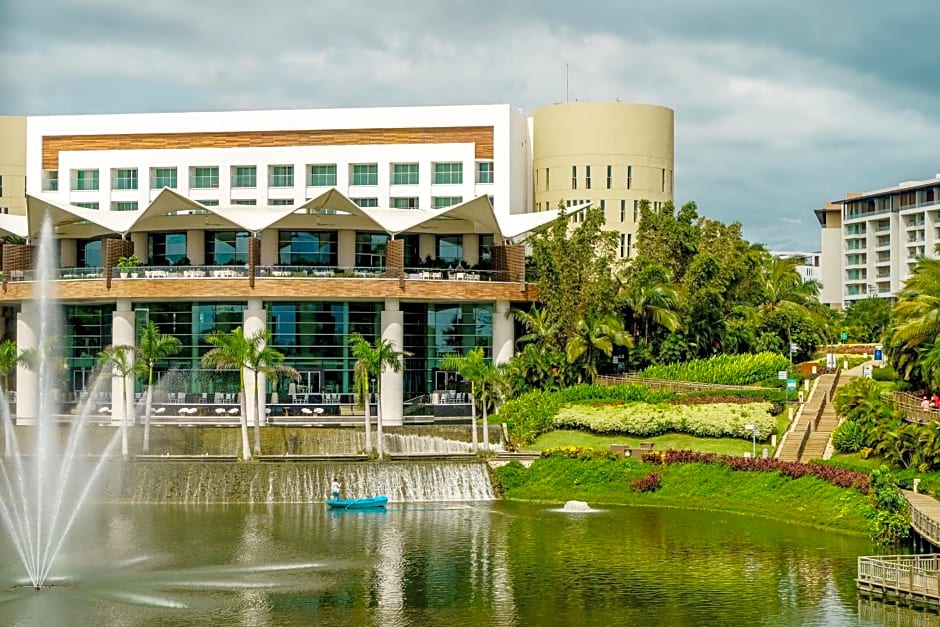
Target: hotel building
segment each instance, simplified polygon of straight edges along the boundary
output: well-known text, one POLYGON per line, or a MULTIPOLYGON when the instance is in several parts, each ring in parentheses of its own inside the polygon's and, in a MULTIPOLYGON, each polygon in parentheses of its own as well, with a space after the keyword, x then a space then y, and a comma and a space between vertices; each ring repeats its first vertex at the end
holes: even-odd
MULTIPOLYGON (((353 361, 347 344, 351 333, 386 339, 405 354, 403 371, 382 373, 382 410, 388 424, 400 424, 413 407, 438 404, 446 379, 437 367, 441 357, 479 347, 497 364, 513 356, 514 330, 509 308, 533 302, 537 294, 525 279, 523 238, 554 218, 559 201, 575 209, 596 203, 605 209, 609 227, 621 232, 621 256, 632 255, 639 199, 660 203, 672 199, 673 113, 653 105, 575 103, 538 109, 530 120, 510 105, 31 117, 25 119, 25 214, 0 216, 0 232, 26 239, 3 246, 5 327, 23 351, 38 346, 38 321, 32 299, 35 249, 46 215, 51 218, 56 242, 58 295, 64 307, 64 350, 69 369, 61 390, 67 398, 82 397, 101 350, 109 344, 134 344, 138 328, 149 320, 183 342, 183 352, 165 362, 166 408, 231 399, 232 386, 199 366, 207 332, 243 327, 247 335, 267 328, 270 342, 301 375, 301 382, 265 382, 264 401, 280 413, 315 405, 330 414, 352 404, 353 361), (134 254, 142 262, 139 268, 120 267, 134 254)), ((17 368, 17 418, 34 418, 37 398, 35 373, 17 368)))
POLYGON ((894 298, 909 277, 918 257, 936 255, 936 246, 940 241, 940 176, 929 180, 904 182, 894 187, 847 195, 844 199, 828 203, 826 207, 815 211, 822 230, 821 237, 823 279, 822 302, 838 308, 846 307, 854 301, 872 296, 894 298))

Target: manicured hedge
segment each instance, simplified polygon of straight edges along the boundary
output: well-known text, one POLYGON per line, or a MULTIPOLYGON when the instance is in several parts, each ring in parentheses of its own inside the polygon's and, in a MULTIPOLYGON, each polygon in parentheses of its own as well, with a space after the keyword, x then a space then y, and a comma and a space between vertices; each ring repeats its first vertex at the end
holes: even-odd
POLYGON ((733 385, 748 385, 767 380, 773 380, 779 371, 786 370, 792 365, 788 359, 777 353, 763 352, 765 353, 735 355, 723 354, 710 358, 672 364, 651 366, 643 371, 641 375, 648 378, 733 385))
POLYGON ((633 403, 627 403, 616 406, 590 406, 580 405, 563 407, 555 417, 554 426, 558 428, 577 429, 586 429, 596 433, 619 433, 645 437, 658 435, 669 432, 690 434, 699 437, 740 437, 750 439, 753 434, 743 426, 750 424, 757 426, 757 438, 763 440, 776 430, 776 419, 770 412, 773 406, 769 403, 752 403, 742 404, 724 403, 692 405, 633 403))

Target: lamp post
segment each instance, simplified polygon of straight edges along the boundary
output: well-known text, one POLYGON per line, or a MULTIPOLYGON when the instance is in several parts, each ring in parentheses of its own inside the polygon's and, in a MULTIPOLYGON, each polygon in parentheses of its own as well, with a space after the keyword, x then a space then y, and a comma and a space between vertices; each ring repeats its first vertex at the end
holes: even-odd
POLYGON ((756 438, 757 428, 755 424, 745 424, 743 429, 751 431, 752 435, 752 459, 756 459, 756 438))

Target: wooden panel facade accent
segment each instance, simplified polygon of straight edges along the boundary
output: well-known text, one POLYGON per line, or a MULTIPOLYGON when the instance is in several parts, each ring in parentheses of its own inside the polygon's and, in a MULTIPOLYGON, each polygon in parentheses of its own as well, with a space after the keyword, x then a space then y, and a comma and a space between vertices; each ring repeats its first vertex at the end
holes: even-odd
POLYGON ((306 130, 129 134, 66 135, 43 137, 42 166, 44 170, 58 169, 59 151, 219 148, 321 146, 336 145, 438 144, 443 143, 474 143, 475 156, 480 159, 493 159, 494 130, 492 126, 462 126, 454 127, 388 128, 358 129, 306 130))
POLYGON ((134 245, 132 241, 128 240, 112 238, 104 239, 105 243, 105 253, 104 257, 106 284, 108 289, 111 289, 112 275, 112 269, 117 266, 118 260, 122 257, 128 257, 134 254, 134 245))
POLYGON ((38 247, 24 244, 8 244, 3 244, 2 253, 2 267, 4 272, 21 271, 27 271, 33 269, 38 255, 38 247))
POLYGON ((526 279, 525 276, 525 251, 523 246, 517 245, 505 245, 492 247, 493 266, 497 280, 502 281, 524 283, 526 279))
POLYGON ((248 241, 249 284, 251 288, 255 288, 256 269, 261 263, 261 239, 257 237, 251 237, 248 241))
POLYGON ((402 279, 404 275, 404 240, 400 239, 396 239, 387 241, 386 250, 386 278, 402 279))
MULTIPOLYGON (((58 281, 58 296, 61 302, 110 302, 121 297, 138 301, 201 301, 212 302, 254 298, 277 301, 323 300, 346 301, 375 301, 387 298, 398 298, 405 302, 452 302, 456 301, 487 302, 506 300, 515 302, 532 301, 536 299, 535 285, 527 285, 522 292, 517 284, 485 281, 455 281, 405 280, 403 287, 398 279, 343 279, 257 278, 255 289, 250 288, 247 277, 231 279, 203 278, 141 278, 116 279, 108 289, 106 279, 58 281)), ((14 304, 32 298, 36 283, 15 281, 8 284, 8 291, 0 296, 0 304, 14 304)))

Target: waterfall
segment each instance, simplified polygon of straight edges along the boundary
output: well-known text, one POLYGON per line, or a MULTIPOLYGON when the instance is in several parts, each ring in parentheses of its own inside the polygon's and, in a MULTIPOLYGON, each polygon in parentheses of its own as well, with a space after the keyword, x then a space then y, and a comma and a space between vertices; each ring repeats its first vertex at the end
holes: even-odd
POLYGON ((392 502, 406 503, 444 501, 487 501, 495 498, 485 462, 397 462, 375 463, 351 462, 306 462, 267 464, 247 464, 219 462, 143 462, 122 467, 117 465, 106 490, 106 498, 137 503, 169 503, 192 504, 229 503, 290 503, 323 502, 334 477, 342 483, 344 496, 350 499, 384 494, 392 502))

